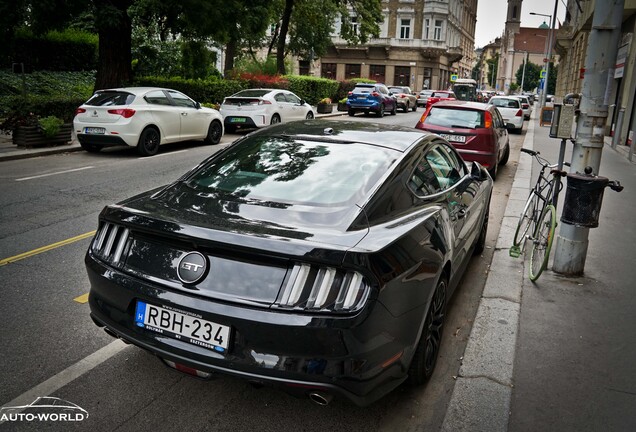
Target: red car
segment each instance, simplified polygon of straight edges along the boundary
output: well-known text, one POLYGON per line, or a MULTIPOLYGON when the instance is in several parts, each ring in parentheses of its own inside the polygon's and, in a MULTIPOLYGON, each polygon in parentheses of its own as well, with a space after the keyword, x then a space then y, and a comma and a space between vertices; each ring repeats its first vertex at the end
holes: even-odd
POLYGON ((432 95, 428 97, 426 108, 428 109, 431 105, 436 103, 440 101, 449 100, 455 100, 457 99, 453 91, 448 90, 450 91, 435 90, 432 95))
POLYGON ((509 138, 506 124, 495 106, 482 103, 456 100, 454 101, 442 101, 428 107, 415 127, 419 129, 435 133, 448 141, 458 151, 465 161, 471 162, 475 161, 487 168, 493 180, 497 177, 498 166, 507 164, 510 151, 509 138))

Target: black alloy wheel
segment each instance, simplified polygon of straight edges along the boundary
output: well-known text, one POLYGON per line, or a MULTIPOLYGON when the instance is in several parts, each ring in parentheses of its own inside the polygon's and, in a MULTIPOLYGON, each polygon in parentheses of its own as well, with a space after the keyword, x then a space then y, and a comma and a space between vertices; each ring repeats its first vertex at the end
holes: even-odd
POLYGON ((352 117, 355 116, 355 111, 353 109, 349 109, 348 111, 348 115, 352 117))
POLYGON ((489 202, 486 208, 484 217, 480 231, 479 236, 477 239, 474 250, 473 251, 473 255, 479 255, 483 252, 485 248, 487 232, 489 219, 489 207, 490 203, 489 202))
POLYGON ((219 143, 222 137, 223 133, 223 129, 221 123, 217 120, 215 120, 210 123, 205 141, 206 144, 214 145, 219 143))
POLYGON ((397 115, 397 104, 394 104, 391 111, 391 115, 397 115))
POLYGON ((408 380, 413 385, 421 385, 425 383, 429 380, 433 373, 440 348, 446 309, 446 292, 447 282, 443 275, 438 283, 426 316, 422 333, 409 369, 409 375, 408 380))
POLYGON ((382 104, 381 103, 379 111, 377 113, 378 117, 384 117, 384 105, 382 104))
POLYGON ((281 119, 279 115, 278 114, 274 114, 271 119, 270 124, 272 125, 276 124, 281 123, 281 119))
POLYGON ((152 127, 147 127, 141 134, 138 144, 137 148, 139 153, 143 156, 151 156, 157 154, 159 148, 160 142, 160 137, 159 133, 156 129, 152 127))
POLYGON ((314 119, 314 115, 312 111, 309 111, 306 115, 305 119, 310 120, 314 119))

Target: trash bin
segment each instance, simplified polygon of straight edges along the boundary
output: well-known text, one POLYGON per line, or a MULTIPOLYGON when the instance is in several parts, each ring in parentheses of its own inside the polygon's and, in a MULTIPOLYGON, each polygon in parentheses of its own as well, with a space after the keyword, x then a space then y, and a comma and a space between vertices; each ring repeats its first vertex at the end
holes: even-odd
POLYGON ((569 173, 567 176, 567 186, 561 221, 576 226, 592 228, 598 227, 599 216, 601 208, 604 191, 609 182, 607 178, 598 176, 576 173, 569 173))

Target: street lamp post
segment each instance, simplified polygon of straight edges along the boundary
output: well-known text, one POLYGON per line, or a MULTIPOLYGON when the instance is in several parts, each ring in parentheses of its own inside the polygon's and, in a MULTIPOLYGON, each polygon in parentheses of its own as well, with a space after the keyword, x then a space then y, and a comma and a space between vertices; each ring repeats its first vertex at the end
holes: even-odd
POLYGON ((555 25, 558 4, 555 0, 555 7, 553 15, 543 14, 532 12, 529 14, 534 15, 548 17, 551 23, 548 40, 548 46, 546 50, 546 56, 544 57, 545 69, 546 73, 545 74, 543 89, 542 90, 540 106, 543 107, 545 106, 546 98, 549 76, 549 69, 553 43, 553 36, 555 25))

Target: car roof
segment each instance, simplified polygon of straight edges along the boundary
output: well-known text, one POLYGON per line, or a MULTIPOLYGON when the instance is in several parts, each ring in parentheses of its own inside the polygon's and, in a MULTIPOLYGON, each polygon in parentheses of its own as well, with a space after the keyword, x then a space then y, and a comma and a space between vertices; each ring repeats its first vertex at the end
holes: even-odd
POLYGON ((485 103, 468 101, 460 100, 447 100, 445 101, 440 101, 431 106, 434 108, 439 107, 456 107, 464 109, 469 109, 488 110, 493 106, 485 103))
POLYGON ((178 91, 176 90, 167 88, 157 87, 125 87, 121 88, 100 89, 96 91, 103 92, 127 92, 136 95, 142 95, 147 93, 150 91, 162 90, 173 91, 178 91))
POLYGON ((410 127, 354 121, 342 121, 316 120, 306 121, 302 120, 275 125, 253 133, 262 136, 287 136, 299 139, 308 139, 327 142, 352 143, 359 143, 380 146, 403 152, 410 148, 414 144, 429 136, 434 136, 434 134, 410 127))

